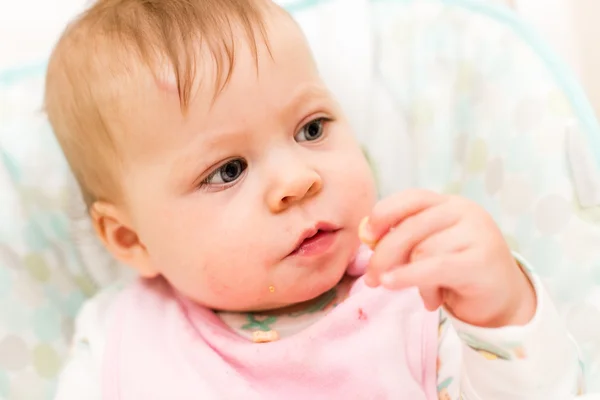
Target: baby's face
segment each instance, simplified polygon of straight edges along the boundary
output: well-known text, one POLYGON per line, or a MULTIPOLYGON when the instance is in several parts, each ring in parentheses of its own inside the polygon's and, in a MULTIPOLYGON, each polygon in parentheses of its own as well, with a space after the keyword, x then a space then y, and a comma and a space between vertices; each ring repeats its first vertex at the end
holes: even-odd
POLYGON ((136 132, 123 145, 127 160, 124 187, 125 204, 133 227, 146 250, 151 266, 183 294, 210 308, 237 311, 277 308, 311 299, 331 288, 341 279, 358 246, 357 227, 362 217, 368 214, 375 200, 375 190, 371 172, 344 116, 321 80, 304 39, 296 26, 284 16, 276 16, 268 23, 271 57, 259 38, 258 74, 254 58, 245 41, 236 46, 236 61, 230 81, 214 102, 212 88, 202 86, 185 117, 181 115, 177 94, 158 84, 145 96, 143 118, 130 119, 128 129, 136 132))

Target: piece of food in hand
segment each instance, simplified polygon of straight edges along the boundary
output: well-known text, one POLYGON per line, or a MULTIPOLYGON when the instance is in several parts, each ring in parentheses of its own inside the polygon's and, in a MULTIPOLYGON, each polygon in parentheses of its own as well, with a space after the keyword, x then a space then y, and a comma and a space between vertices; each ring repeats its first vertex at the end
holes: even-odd
POLYGON ((368 217, 364 217, 359 226, 358 233, 359 238, 361 242, 368 246, 369 248, 374 249, 377 244, 377 240, 373 240, 368 233, 367 228, 368 223, 369 221, 368 217))

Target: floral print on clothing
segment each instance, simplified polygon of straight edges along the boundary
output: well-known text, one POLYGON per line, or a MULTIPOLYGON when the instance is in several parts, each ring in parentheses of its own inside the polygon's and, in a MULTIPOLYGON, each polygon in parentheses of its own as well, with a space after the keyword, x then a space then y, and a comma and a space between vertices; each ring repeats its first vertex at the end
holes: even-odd
POLYGON ((465 344, 488 360, 503 360, 507 361, 515 359, 526 359, 526 353, 521 343, 507 343, 502 347, 481 340, 467 333, 462 332, 458 332, 459 336, 465 344))
POLYGON ((448 390, 449 385, 453 382, 454 378, 450 377, 438 384, 437 388, 438 396, 439 400, 452 400, 451 396, 448 390))
POLYGON ((274 316, 270 316, 262 317, 257 315, 251 314, 246 314, 247 323, 241 327, 242 330, 257 331, 262 331, 267 332, 272 330, 271 325, 275 324, 278 319, 274 316))
POLYGON ((266 315, 250 313, 245 314, 246 323, 242 325, 240 329, 244 331, 260 331, 267 332, 276 329, 278 324, 285 323, 285 320, 290 318, 295 319, 313 314, 325 312, 334 307, 338 304, 338 302, 344 300, 339 298, 337 288, 334 288, 320 296, 315 302, 307 307, 297 311, 293 311, 286 314, 278 315, 266 315))

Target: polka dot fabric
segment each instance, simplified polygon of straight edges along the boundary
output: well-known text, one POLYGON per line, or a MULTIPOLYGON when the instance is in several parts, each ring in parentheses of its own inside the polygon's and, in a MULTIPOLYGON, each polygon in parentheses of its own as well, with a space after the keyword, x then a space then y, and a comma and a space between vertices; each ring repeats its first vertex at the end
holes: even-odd
MULTIPOLYGON (((557 68, 507 13, 476 0, 343 0, 357 9, 370 7, 372 12, 354 12, 356 19, 348 28, 356 31, 362 17, 374 29, 363 29, 375 35, 370 54, 355 54, 357 65, 367 65, 372 56, 373 75, 361 81, 369 93, 349 92, 351 79, 340 86, 342 105, 346 107, 375 168, 383 195, 406 186, 399 177, 409 170, 415 185, 470 197, 485 206, 498 221, 512 247, 529 260, 553 294, 573 334, 581 347, 590 389, 600 392, 600 226, 600 208, 582 208, 576 197, 565 147, 566 131, 575 132, 591 145, 600 139, 598 129, 586 114, 589 104, 577 91, 570 74, 557 68), (350 107, 343 103, 355 99, 350 107)), ((112 262, 94 240, 78 194, 61 153, 42 113, 43 69, 11 77, 0 76, 0 399, 51 399, 60 365, 66 354, 75 316, 84 299, 120 277, 123 270, 112 262)), ((306 12, 334 0, 287 1, 291 10, 303 13, 307 26, 318 21, 306 12)), ((316 49, 318 63, 336 80, 345 75, 331 73, 340 66, 320 60, 319 54, 332 54, 340 59, 337 53, 316 49)), ((333 7, 322 14, 323 26, 330 30, 334 20, 333 7)), ((318 45, 335 35, 308 35, 318 45)))
POLYGON ((0 399, 23 400, 52 398, 56 381, 72 335, 74 318, 84 300, 95 293, 97 288, 113 282, 123 275, 123 271, 100 248, 94 237, 79 194, 64 158, 42 111, 42 103, 44 71, 40 69, 14 79, 0 80, 0 399))
POLYGON ((82 301, 91 291, 84 276, 77 272, 78 261, 69 231, 68 217, 64 211, 68 200, 66 180, 68 176, 66 165, 40 110, 43 81, 40 76, 15 83, 0 83, 0 214, 0 399, 43 399, 51 396, 72 329, 73 319, 82 301))

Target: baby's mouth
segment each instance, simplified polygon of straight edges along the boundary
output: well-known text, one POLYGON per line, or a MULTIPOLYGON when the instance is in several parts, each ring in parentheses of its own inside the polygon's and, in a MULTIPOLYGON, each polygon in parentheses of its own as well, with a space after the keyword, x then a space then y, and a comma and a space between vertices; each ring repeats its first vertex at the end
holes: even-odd
POLYGON ((308 237, 302 241, 302 243, 293 251, 296 252, 303 247, 308 246, 317 241, 325 235, 326 235, 332 232, 333 231, 327 231, 319 230, 312 236, 308 237))
POLYGON ((321 254, 327 251, 333 243, 338 235, 337 234, 341 229, 330 224, 322 223, 318 223, 315 227, 304 232, 301 236, 296 247, 290 254, 290 256, 313 256, 321 254))

